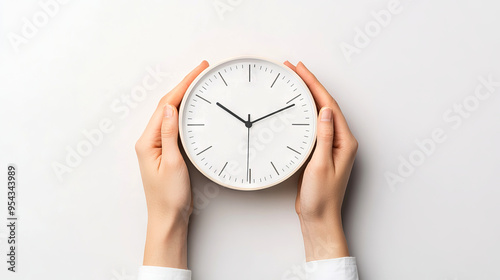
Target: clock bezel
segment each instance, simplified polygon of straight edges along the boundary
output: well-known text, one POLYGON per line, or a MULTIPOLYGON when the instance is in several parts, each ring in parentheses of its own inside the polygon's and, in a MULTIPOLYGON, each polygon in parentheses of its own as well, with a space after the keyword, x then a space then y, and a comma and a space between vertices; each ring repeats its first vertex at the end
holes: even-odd
POLYGON ((277 185, 285 181, 291 177, 302 168, 309 158, 316 145, 317 127, 317 114, 318 114, 315 101, 308 87, 298 74, 287 66, 274 60, 256 56, 238 56, 230 58, 218 62, 208 67, 197 76, 192 82, 184 94, 178 113, 179 118, 178 122, 179 126, 179 136, 185 153, 191 162, 196 168, 202 174, 213 182, 219 185, 230 189, 242 191, 253 191, 267 189, 277 185), (258 187, 250 188, 244 188, 228 184, 222 181, 220 181, 203 171, 203 170, 193 159, 187 149, 184 137, 183 122, 183 113, 184 115, 186 101, 191 94, 193 89, 204 76, 213 69, 221 65, 232 61, 243 60, 246 59, 251 59, 260 60, 277 65, 289 74, 295 77, 305 90, 305 94, 309 96, 313 103, 314 118, 312 118, 313 128, 312 135, 314 139, 307 152, 302 159, 293 170, 290 171, 287 175, 272 183, 258 187))

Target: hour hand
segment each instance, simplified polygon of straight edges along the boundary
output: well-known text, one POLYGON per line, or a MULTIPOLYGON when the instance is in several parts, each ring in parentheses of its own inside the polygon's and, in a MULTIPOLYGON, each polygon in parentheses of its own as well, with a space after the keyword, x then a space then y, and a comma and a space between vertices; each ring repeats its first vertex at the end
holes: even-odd
POLYGON ((234 113, 224 106, 218 102, 216 102, 216 105, 220 107, 227 112, 242 122, 246 124, 247 122, 243 119, 234 113))

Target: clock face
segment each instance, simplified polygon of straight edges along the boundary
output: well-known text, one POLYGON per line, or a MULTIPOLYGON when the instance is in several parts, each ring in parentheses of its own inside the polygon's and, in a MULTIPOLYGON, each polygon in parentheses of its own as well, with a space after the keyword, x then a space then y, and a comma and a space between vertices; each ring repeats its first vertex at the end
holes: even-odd
POLYGON ((190 86, 184 97, 180 108, 179 125, 181 139, 185 152, 197 169, 213 181, 223 186, 240 190, 253 190, 267 188, 282 182, 298 170, 307 159, 314 145, 316 137, 316 123, 317 113, 315 104, 309 89, 296 73, 284 65, 258 58, 244 57, 223 62, 206 69, 190 86))

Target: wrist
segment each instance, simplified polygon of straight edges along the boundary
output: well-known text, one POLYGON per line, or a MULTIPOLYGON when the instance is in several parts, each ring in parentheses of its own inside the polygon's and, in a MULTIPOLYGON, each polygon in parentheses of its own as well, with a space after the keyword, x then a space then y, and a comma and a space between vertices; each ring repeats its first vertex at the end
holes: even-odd
POLYGON ((176 223, 180 223, 184 222, 187 226, 192 211, 191 206, 173 207, 163 207, 165 206, 159 207, 152 202, 147 205, 148 224, 152 223, 153 224, 162 224, 175 222, 176 223))
POLYGON ((156 217, 152 217, 148 216, 147 231, 147 237, 153 237, 156 239, 177 239, 183 236, 187 235, 188 227, 188 221, 184 219, 177 217, 161 217, 163 218, 156 217))
POLYGON ((185 211, 148 211, 148 227, 155 226, 153 227, 158 227, 161 229, 166 230, 174 226, 178 227, 181 226, 187 227, 189 222, 190 215, 185 211))
POLYGON ((349 256, 349 253, 345 236, 343 231, 342 220, 340 214, 327 217, 317 217, 313 218, 309 217, 299 217, 304 241, 304 245, 306 257, 306 261, 310 261, 335 258, 345 257, 349 256))
POLYGON ((143 265, 147 265, 187 269, 187 242, 188 224, 187 220, 177 217, 164 218, 152 217, 148 217, 147 231, 143 265))

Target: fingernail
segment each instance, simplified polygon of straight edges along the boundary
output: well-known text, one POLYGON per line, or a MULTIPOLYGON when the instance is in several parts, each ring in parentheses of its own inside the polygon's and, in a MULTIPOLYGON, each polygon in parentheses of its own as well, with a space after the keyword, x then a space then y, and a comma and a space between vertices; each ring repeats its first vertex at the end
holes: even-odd
POLYGON ((167 104, 166 106, 165 104, 164 112, 164 116, 168 118, 172 117, 173 115, 173 109, 171 105, 167 104))
POLYGON ((321 119, 319 119, 323 122, 331 122, 332 120, 332 109, 327 107, 325 107, 325 108, 321 110, 321 119))

